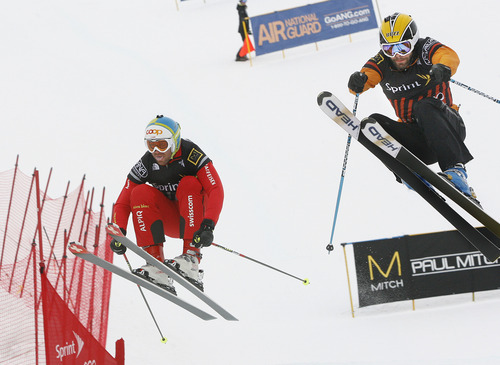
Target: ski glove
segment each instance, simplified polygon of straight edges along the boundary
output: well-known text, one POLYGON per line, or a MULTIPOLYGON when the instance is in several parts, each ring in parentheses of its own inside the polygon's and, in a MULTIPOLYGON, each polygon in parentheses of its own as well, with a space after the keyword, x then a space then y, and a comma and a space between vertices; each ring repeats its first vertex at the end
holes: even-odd
POLYGON ((352 74, 349 79, 348 84, 348 88, 356 93, 360 93, 363 92, 365 84, 368 80, 368 76, 364 73, 357 71, 352 74))
POLYGON ((448 82, 451 78, 451 69, 447 66, 443 64, 438 63, 433 65, 432 66, 429 72, 430 75, 432 80, 438 83, 444 82, 448 82))
POLYGON ((214 239, 213 232, 215 224, 212 220, 208 219, 204 219, 201 224, 200 229, 194 233, 193 238, 193 243, 196 248, 207 247, 211 245, 214 239))
MULTIPOLYGON (((112 251, 119 255, 123 255, 126 252, 127 248, 119 242, 113 238, 110 243, 110 247, 112 251)), ((125 236, 126 234, 126 230, 121 228, 120 229, 125 236)))

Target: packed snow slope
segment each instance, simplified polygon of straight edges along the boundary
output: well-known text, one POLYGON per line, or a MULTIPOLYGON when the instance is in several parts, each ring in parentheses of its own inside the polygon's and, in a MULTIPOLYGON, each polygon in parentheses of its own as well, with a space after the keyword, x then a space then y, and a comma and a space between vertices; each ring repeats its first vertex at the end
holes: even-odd
MULTIPOLYGON (((309 45, 253 58, 253 64, 233 62, 241 43, 237 28, 236 0, 192 0, 180 2, 178 11, 174 0, 43 0, 4 1, 0 18, 1 58, 0 89, 1 171, 13 168, 17 153, 24 173, 37 166, 43 180, 53 166, 49 196, 63 196, 68 179, 75 187, 86 173, 86 188, 106 189, 106 207, 108 215, 131 167, 144 152, 143 128, 159 113, 180 121, 183 136, 197 142, 213 160, 225 186, 225 205, 215 232, 215 242, 312 282, 308 285, 215 247, 204 249, 205 292, 239 318, 239 322, 201 321, 153 294, 146 294, 161 329, 169 341, 164 345, 135 285, 115 276, 113 284, 107 349, 114 355, 114 340, 125 338, 127 364, 428 364, 498 364, 499 292, 471 294, 417 301, 415 312, 410 301, 358 309, 351 247, 347 248, 356 315, 351 315, 342 243, 453 229, 418 196, 395 182, 393 175, 354 141, 351 147, 334 242, 336 249, 331 255, 327 252, 347 136, 316 107, 316 94, 329 89, 349 106, 354 102, 346 87, 348 77, 378 51, 378 31, 374 30, 309 45)), ((490 65, 498 53, 492 43, 500 4, 496 1, 457 2, 452 0, 378 0, 381 16, 400 11, 413 15, 423 36, 431 36, 456 49, 462 61, 455 79, 500 98, 499 72, 490 65)), ((468 128, 467 143, 475 158, 468 166, 470 183, 491 215, 500 219, 498 121, 500 105, 456 86, 451 86, 468 128)), ((363 118, 373 112, 395 116, 379 86, 360 97, 357 115, 363 118)), ((248 11, 251 16, 309 4, 298 0, 249 0, 248 11)), ((166 253, 170 258, 181 253, 181 241, 168 239, 166 253)), ((194 303, 194 298, 180 288, 178 293, 194 303)), ((115 262, 126 269, 124 259, 116 256, 115 262)), ((130 256, 135 267, 143 263, 130 256)))

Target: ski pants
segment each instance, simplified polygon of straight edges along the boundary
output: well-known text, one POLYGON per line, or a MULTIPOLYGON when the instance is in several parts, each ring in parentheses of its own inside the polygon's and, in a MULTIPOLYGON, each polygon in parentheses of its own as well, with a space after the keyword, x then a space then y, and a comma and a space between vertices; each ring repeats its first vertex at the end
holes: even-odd
POLYGON ((465 164, 474 158, 473 157, 464 143, 466 135, 466 129, 463 120, 457 111, 451 108, 438 99, 432 98, 425 98, 415 103, 413 109, 414 123, 403 123, 395 121, 381 114, 372 114, 370 117, 376 120, 386 131, 427 165, 438 163, 442 172, 458 163, 465 164))
POLYGON ((163 262, 163 243, 165 239, 165 235, 172 238, 180 238, 184 240, 183 249, 183 254, 188 253, 201 259, 199 248, 195 248, 192 242, 193 235, 200 227, 204 214, 202 185, 195 176, 187 176, 181 179, 177 189, 175 201, 169 199, 157 189, 147 184, 142 184, 135 187, 131 194, 130 201, 132 211, 134 228, 138 245, 163 262))

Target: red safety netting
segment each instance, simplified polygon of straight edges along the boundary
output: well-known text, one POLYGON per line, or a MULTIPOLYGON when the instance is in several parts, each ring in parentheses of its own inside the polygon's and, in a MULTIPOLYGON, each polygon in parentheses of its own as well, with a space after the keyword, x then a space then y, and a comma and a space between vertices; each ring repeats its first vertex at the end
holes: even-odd
MULTIPOLYGON (((97 212, 92 211, 94 200, 94 191, 84 192, 84 181, 75 189, 68 193, 69 183, 65 195, 56 199, 49 198, 40 187, 37 170, 30 176, 22 173, 15 164, 17 168, 0 173, 0 364, 45 364, 45 345, 43 325, 41 270, 45 273, 48 280, 69 309, 100 344, 105 348, 106 341, 111 279, 111 274, 105 270, 78 259, 66 250, 69 242, 77 241, 86 246, 89 251, 112 262, 112 252, 107 249, 105 229, 106 220, 103 207, 104 191, 97 212)), ((49 186, 50 176, 45 188, 49 186)))

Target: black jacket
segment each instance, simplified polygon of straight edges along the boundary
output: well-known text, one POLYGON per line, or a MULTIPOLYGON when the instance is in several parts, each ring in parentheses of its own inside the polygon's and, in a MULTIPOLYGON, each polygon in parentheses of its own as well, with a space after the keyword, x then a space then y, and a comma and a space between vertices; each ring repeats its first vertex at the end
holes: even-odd
POLYGON ((247 34, 251 34, 250 28, 249 27, 249 23, 247 11, 247 6, 248 5, 239 3, 236 8, 238 12, 239 18, 239 22, 238 31, 243 39, 244 39, 245 35, 243 25, 244 21, 247 33, 247 34))

